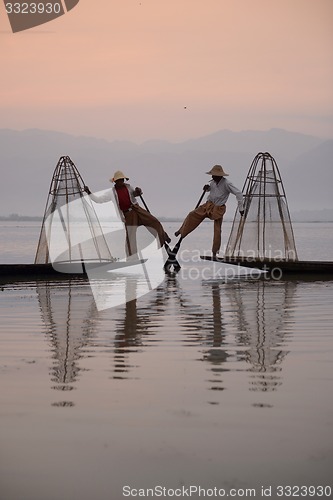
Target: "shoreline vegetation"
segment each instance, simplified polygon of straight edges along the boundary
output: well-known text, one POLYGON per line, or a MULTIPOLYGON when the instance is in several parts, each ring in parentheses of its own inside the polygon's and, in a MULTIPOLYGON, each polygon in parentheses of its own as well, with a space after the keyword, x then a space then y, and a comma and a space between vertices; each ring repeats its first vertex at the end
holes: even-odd
MULTIPOLYGON (((310 222, 314 223, 327 222, 333 222, 333 209, 323 209, 321 210, 316 210, 312 211, 308 210, 295 211, 294 213, 291 213, 292 222, 310 222)), ((33 215, 35 216, 27 216, 15 213, 7 215, 0 215, 0 221, 11 221, 15 222, 34 221, 42 222, 44 216, 33 215)), ((161 216, 157 218, 162 222, 182 222, 183 218, 161 216)), ((231 222, 234 220, 231 218, 225 218, 224 221, 227 222, 231 222)), ((105 220, 100 219, 105 223, 105 220)))

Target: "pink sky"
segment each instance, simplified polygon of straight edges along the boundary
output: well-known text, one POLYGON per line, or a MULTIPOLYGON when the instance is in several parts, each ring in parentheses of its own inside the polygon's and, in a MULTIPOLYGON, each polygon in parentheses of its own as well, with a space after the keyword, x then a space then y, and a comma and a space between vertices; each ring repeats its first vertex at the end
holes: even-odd
POLYGON ((45 25, 12 35, 3 3, 0 4, 0 58, 1 72, 0 95, 1 103, 0 128, 43 128, 110 139, 126 139, 140 142, 152 138, 179 141, 224 129, 239 130, 279 127, 326 137, 333 137, 333 4, 332 0, 96 0, 80 0, 79 4, 67 14, 45 25))

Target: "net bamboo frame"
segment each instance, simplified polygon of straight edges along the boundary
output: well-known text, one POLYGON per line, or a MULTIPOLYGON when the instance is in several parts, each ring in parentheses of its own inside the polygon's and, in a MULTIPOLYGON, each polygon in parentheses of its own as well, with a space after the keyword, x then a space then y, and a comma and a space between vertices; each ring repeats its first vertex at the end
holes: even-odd
POLYGON ((92 261, 97 262, 112 262, 116 259, 112 256, 96 213, 90 200, 85 194, 84 188, 85 184, 78 170, 69 156, 61 156, 52 177, 35 258, 35 264, 46 264, 54 261, 54 255, 57 262, 71 263, 92 261))
POLYGON ((236 211, 225 253, 225 257, 232 258, 242 258, 290 260, 298 260, 294 235, 284 187, 279 169, 275 160, 270 154, 261 152, 253 160, 243 187, 244 201, 244 213, 243 217, 236 211))

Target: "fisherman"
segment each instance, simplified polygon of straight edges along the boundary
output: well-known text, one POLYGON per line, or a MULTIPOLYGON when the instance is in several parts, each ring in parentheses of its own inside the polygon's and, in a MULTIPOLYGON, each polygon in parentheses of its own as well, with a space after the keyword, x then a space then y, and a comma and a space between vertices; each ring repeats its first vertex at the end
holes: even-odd
POLYGON ((203 187, 204 191, 208 191, 209 195, 206 202, 195 209, 188 214, 178 231, 175 232, 175 236, 181 236, 182 240, 197 227, 207 217, 214 221, 214 235, 212 247, 213 258, 215 258, 220 249, 221 243, 221 230, 223 217, 226 211, 226 203, 230 193, 234 194, 238 202, 238 208, 242 217, 244 214, 244 204, 242 192, 229 181, 225 177, 229 175, 223 169, 221 165, 214 165, 210 171, 206 173, 212 176, 211 182, 203 187))
POLYGON ((129 178, 119 169, 109 181, 114 183, 113 188, 109 189, 103 194, 98 196, 92 193, 87 185, 84 189, 95 203, 103 203, 111 201, 115 199, 117 203, 121 219, 125 223, 126 233, 126 250, 128 257, 137 253, 136 234, 137 227, 142 225, 146 227, 149 232, 154 235, 154 237, 158 236, 159 245, 162 247, 165 243, 169 243, 171 240, 156 217, 146 210, 140 207, 135 197, 142 196, 142 191, 140 187, 133 188, 129 183, 125 182, 125 178, 128 182, 129 178))

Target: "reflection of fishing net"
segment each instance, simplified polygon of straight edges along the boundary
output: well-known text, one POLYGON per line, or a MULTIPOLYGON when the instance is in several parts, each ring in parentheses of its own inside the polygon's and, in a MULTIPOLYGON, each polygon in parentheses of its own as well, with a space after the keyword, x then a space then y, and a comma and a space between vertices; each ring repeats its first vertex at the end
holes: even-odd
POLYGON ((245 212, 242 218, 237 210, 233 223, 225 254, 226 257, 274 258, 284 260, 298 260, 292 226, 285 193, 278 167, 273 157, 268 153, 259 153, 252 162, 243 190, 245 205, 245 212))
POLYGON ((226 294, 230 303, 237 309, 238 314, 231 318, 236 327, 236 340, 238 345, 242 346, 242 354, 245 360, 250 366, 251 377, 250 378, 251 390, 264 392, 276 390, 281 383, 281 378, 280 374, 282 361, 288 353, 284 347, 286 328, 286 324, 291 321, 290 313, 297 286, 293 281, 275 282, 269 282, 260 280, 239 284, 226 288, 226 294))
POLYGON ((87 261, 102 262, 111 262, 115 260, 112 256, 95 211, 88 197, 84 195, 84 184, 83 180, 74 164, 68 156, 62 156, 59 161, 54 172, 50 188, 35 259, 35 263, 63 262, 70 263, 87 261))
MULTIPOLYGON (((38 282, 37 287, 37 291, 43 320, 47 330, 47 336, 52 345, 52 356, 54 361, 52 368, 52 380, 60 384, 67 384, 75 381, 79 370, 78 361, 82 355, 81 351, 86 343, 93 333, 94 327, 94 321, 97 311, 89 285, 84 281, 78 280, 72 281, 67 281, 62 284, 58 283, 56 287, 51 283, 38 282)), ((55 389, 67 390, 66 387, 55 387, 55 389)))

